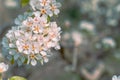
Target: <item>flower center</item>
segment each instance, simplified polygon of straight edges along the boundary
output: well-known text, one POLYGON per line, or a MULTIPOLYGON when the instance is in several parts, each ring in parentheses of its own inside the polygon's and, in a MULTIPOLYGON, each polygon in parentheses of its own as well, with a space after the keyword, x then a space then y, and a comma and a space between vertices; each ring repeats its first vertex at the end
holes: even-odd
POLYGON ((35 55, 33 54, 31 54, 30 57, 31 59, 35 59, 35 55))
POLYGON ((46 10, 45 9, 41 9, 41 14, 46 14, 46 10))
POLYGON ((42 4, 45 6, 47 2, 47 0, 43 0, 42 4))
POLYGON ((51 8, 51 9, 53 12, 56 8, 56 6, 52 5, 51 8))
POLYGON ((31 27, 33 23, 29 21, 30 22, 27 22, 28 27, 31 27))
POLYGON ((35 26, 34 31, 39 32, 39 26, 35 26))
POLYGON ((36 46, 32 45, 32 49, 34 52, 35 48, 35 47, 36 46))
POLYGON ((25 44, 23 47, 24 50, 28 50, 29 48, 29 46, 25 44))

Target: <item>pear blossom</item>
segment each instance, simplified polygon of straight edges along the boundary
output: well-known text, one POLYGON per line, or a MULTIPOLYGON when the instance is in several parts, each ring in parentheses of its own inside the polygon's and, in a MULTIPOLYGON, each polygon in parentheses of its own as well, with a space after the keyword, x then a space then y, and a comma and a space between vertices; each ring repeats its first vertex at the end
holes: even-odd
POLYGON ((112 80, 120 80, 120 76, 117 77, 115 74, 112 78, 112 80))
POLYGON ((8 70, 8 65, 3 62, 1 62, 0 65, 0 73, 2 73, 8 70))
POLYGON ((61 10, 57 9, 61 7, 61 4, 59 3, 53 3, 50 5, 50 9, 52 12, 52 16, 53 14, 57 15, 61 12, 59 11, 61 10))
POLYGON ((35 66, 37 63, 37 59, 41 59, 42 58, 37 58, 37 55, 32 53, 32 55, 31 53, 28 57, 28 63, 27 61, 28 64, 31 63, 31 65, 35 66))

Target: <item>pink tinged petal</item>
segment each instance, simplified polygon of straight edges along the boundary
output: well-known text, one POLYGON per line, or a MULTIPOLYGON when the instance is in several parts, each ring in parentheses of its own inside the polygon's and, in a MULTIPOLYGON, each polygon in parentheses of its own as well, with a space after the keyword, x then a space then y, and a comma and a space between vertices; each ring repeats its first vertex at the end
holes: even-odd
POLYGON ((44 51, 42 51, 40 52, 42 56, 46 56, 48 54, 44 51))
POLYGON ((37 63, 38 62, 34 59, 31 60, 31 65, 35 66, 37 63))

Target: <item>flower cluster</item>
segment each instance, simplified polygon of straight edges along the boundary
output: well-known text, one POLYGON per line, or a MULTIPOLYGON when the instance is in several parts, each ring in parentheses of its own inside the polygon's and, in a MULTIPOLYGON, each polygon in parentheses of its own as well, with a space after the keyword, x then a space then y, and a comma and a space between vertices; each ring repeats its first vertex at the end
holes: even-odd
MULTIPOLYGON (((11 31, 10 29, 6 35, 6 43, 4 39, 3 42, 3 46, 9 49, 9 55, 11 55, 15 60, 19 60, 18 63, 18 64, 27 62, 28 64, 31 63, 31 65, 35 66, 37 63, 37 61, 40 61, 43 65, 43 62, 48 62, 48 57, 50 54, 50 52, 51 48, 60 49, 59 42, 60 38, 61 28, 59 27, 58 26, 56 22, 54 21, 50 22, 52 21, 48 20, 49 16, 47 15, 41 15, 41 11, 34 11, 31 16, 29 16, 25 19, 24 20, 19 22, 18 18, 15 22, 18 25, 14 27, 12 27, 11 31), (4 45, 8 44, 7 47, 4 45)), ((41 6, 46 6, 49 4, 54 5, 50 3, 55 3, 57 2, 53 0, 52 2, 50 1, 44 0, 40 0, 38 1, 41 6)), ((10 58, 9 56, 10 60, 12 60, 14 60, 13 59, 10 58)), ((38 5, 33 4, 36 6, 38 5)))
POLYGON ((0 73, 2 73, 8 70, 8 65, 3 62, 1 62, 0 65, 0 73))
POLYGON ((33 10, 36 11, 40 11, 40 14, 43 15, 49 15, 51 17, 54 15, 58 15, 60 12, 58 8, 61 7, 61 4, 57 2, 55 1, 57 0, 31 0, 30 2, 30 6, 31 5, 33 10))

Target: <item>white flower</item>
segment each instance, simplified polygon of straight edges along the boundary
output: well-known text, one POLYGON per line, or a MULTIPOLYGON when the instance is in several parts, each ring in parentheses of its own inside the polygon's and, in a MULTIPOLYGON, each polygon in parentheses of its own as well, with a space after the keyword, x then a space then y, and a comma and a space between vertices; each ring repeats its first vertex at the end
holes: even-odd
POLYGON ((28 55, 28 60, 27 64, 31 63, 31 65, 35 66, 37 64, 37 60, 39 60, 43 58, 38 54, 30 53, 32 54, 28 55))
POLYGON ((57 9, 61 7, 61 4, 59 3, 53 3, 50 5, 50 9, 52 12, 53 13, 52 15, 53 17, 53 14, 58 15, 60 12, 60 11, 61 10, 57 9))
POLYGON ((92 32, 95 30, 95 25, 89 22, 83 21, 80 23, 80 29, 85 30, 92 32))
POLYGON ((103 44, 108 45, 111 47, 115 47, 116 45, 115 41, 113 40, 115 39, 109 38, 104 38, 102 41, 103 44))
POLYGON ((49 15, 50 17, 53 16, 53 13, 50 11, 49 6, 45 6, 45 7, 40 8, 40 14, 43 15, 49 15))
POLYGON ((120 80, 120 76, 117 77, 115 74, 112 78, 112 80, 120 80))
POLYGON ((8 65, 3 62, 1 62, 0 65, 0 73, 2 73, 8 70, 8 65))

